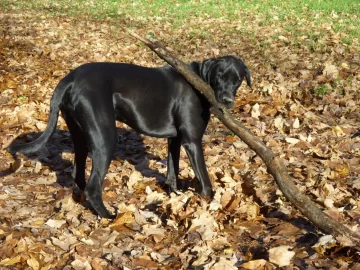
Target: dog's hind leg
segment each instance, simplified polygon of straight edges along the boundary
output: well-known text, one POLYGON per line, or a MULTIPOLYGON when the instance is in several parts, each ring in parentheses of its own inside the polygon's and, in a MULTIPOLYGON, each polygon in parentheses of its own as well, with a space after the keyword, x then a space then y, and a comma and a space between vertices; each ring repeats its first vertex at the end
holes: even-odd
POLYGON ((113 156, 116 147, 117 137, 114 108, 111 99, 107 99, 97 95, 94 95, 95 92, 90 92, 90 96, 84 96, 81 102, 76 109, 77 120, 83 131, 88 148, 92 158, 92 170, 84 192, 89 202, 93 208, 101 217, 108 218, 114 218, 106 208, 103 202, 102 195, 102 188, 103 182, 113 156))
POLYGON ((179 171, 179 162, 180 154, 181 142, 181 138, 179 134, 177 137, 171 138, 168 139, 168 150, 167 171, 167 178, 165 183, 167 184, 171 191, 176 191, 177 189, 177 178, 179 171))
POLYGON ((117 134, 116 132, 115 119, 112 125, 106 125, 98 123, 98 128, 95 132, 94 129, 91 134, 91 141, 92 165, 91 175, 85 188, 85 194, 88 200, 97 213, 102 217, 107 218, 115 218, 108 211, 105 207, 102 198, 102 189, 103 181, 109 167, 113 154, 115 150, 117 139, 116 141, 117 134))
POLYGON ((85 176, 85 170, 86 160, 88 153, 88 148, 86 144, 85 136, 81 128, 65 110, 62 110, 62 114, 69 129, 73 143, 74 147, 75 155, 75 162, 73 171, 72 176, 75 182, 80 189, 84 191, 86 185, 85 176))

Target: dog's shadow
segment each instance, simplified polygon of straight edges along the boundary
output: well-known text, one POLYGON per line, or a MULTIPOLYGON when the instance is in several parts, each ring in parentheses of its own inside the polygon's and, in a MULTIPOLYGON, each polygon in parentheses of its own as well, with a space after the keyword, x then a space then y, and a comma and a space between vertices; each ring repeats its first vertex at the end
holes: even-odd
MULTIPOLYGON (((70 160, 63 157, 65 153, 74 153, 72 140, 69 131, 57 130, 55 132, 48 142, 46 146, 42 148, 39 152, 26 156, 31 160, 40 162, 43 168, 47 168, 51 171, 55 172, 57 183, 64 187, 70 187, 75 184, 71 175, 73 168, 73 161, 70 160)), ((166 166, 166 162, 161 160, 159 157, 147 152, 148 147, 145 146, 143 142, 143 138, 136 132, 130 129, 120 128, 117 129, 118 139, 116 150, 113 157, 116 160, 127 161, 135 167, 135 169, 142 173, 143 176, 150 177, 155 177, 158 183, 163 187, 166 178, 164 174, 149 167, 149 160, 156 160, 161 162, 166 166)), ((16 145, 31 142, 41 135, 41 133, 31 132, 19 136, 12 141, 11 145, 16 145)), ((5 171, 0 172, 0 176, 5 176, 14 172, 13 168, 5 171)), ((12 154, 15 161, 19 160, 19 154, 12 154)))

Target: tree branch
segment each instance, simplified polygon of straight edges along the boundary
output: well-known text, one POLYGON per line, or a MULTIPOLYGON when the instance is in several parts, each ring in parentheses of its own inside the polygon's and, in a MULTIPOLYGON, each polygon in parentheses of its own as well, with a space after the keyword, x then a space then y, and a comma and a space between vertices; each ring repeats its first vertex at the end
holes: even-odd
POLYGON ((280 161, 264 143, 259 138, 255 136, 237 120, 233 117, 227 109, 215 99, 214 92, 209 85, 208 85, 171 52, 158 42, 153 42, 148 39, 142 37, 127 29, 125 29, 130 35, 143 42, 161 58, 167 62, 186 78, 186 80, 205 96, 212 105, 211 112, 226 126, 252 149, 263 160, 267 167, 268 171, 274 178, 281 191, 288 200, 294 204, 296 208, 304 214, 310 221, 324 232, 332 235, 336 237, 341 236, 346 237, 354 243, 360 244, 360 235, 341 224, 320 210, 317 205, 299 191, 288 174, 286 168, 282 165, 280 161))

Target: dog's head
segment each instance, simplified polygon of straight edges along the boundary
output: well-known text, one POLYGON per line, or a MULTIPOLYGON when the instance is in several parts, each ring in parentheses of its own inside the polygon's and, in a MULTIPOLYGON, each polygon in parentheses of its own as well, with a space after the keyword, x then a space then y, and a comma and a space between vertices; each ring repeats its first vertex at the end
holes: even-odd
POLYGON ((236 94, 237 89, 241 86, 243 80, 246 79, 247 84, 251 87, 251 82, 250 73, 247 67, 244 62, 240 59, 234 56, 223 56, 225 57, 214 58, 206 60, 199 64, 198 72, 200 76, 205 81, 214 89, 216 99, 220 103, 224 105, 228 108, 232 108, 234 103, 234 99, 236 94))

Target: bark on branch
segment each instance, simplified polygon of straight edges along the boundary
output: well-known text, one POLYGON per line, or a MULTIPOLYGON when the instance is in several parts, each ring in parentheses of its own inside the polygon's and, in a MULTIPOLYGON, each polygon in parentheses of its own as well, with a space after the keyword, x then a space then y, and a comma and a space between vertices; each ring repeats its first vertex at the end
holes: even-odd
POLYGON ((143 42, 161 58, 167 62, 186 78, 186 80, 205 96, 212 105, 211 112, 226 126, 252 149, 263 160, 267 167, 268 171, 274 178, 280 189, 286 198, 295 205, 295 207, 299 210, 315 225, 325 233, 333 235, 334 237, 341 236, 346 237, 358 245, 360 244, 360 234, 357 233, 344 226, 320 210, 317 205, 299 191, 288 174, 286 168, 282 165, 280 161, 273 153, 259 138, 254 135, 237 120, 233 117, 227 109, 215 99, 214 93, 210 86, 205 83, 202 79, 189 69, 187 65, 180 60, 171 52, 158 42, 154 42, 142 37, 127 29, 125 29, 130 35, 143 42))

